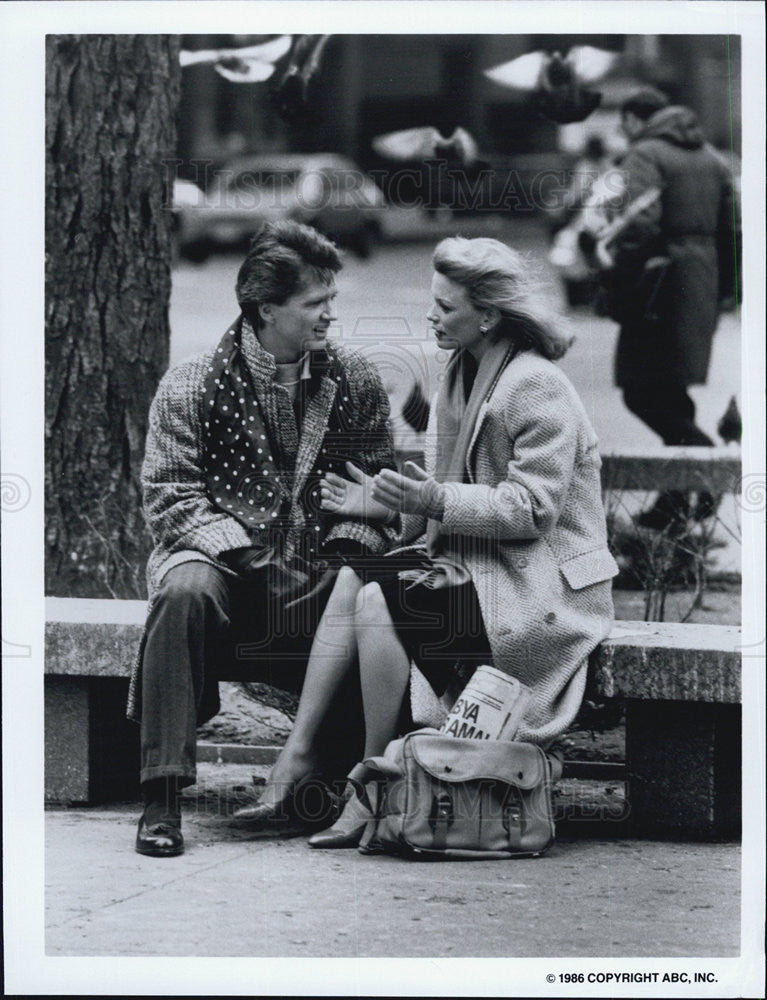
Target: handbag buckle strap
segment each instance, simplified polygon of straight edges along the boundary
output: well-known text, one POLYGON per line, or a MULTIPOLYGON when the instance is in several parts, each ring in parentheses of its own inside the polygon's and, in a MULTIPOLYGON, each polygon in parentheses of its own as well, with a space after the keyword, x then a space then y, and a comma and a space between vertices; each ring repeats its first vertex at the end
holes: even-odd
POLYGON ((428 821, 433 837, 433 849, 444 849, 446 845, 447 830, 453 824, 455 817, 452 797, 448 789, 443 788, 433 795, 428 821))
POLYGON ((522 802, 518 794, 513 789, 509 789, 509 793, 506 797, 503 806, 502 822, 507 834, 510 846, 514 848, 520 844, 523 830, 522 802))

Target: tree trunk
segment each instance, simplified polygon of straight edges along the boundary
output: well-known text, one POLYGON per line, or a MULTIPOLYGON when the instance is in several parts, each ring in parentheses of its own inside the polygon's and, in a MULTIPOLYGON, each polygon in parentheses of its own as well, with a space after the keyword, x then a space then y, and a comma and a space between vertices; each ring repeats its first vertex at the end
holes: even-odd
POLYGON ((179 92, 178 41, 170 36, 47 36, 46 55, 46 594, 86 597, 145 597, 144 566, 152 543, 141 514, 140 475, 149 404, 168 362, 172 161, 175 155, 175 118, 179 92))

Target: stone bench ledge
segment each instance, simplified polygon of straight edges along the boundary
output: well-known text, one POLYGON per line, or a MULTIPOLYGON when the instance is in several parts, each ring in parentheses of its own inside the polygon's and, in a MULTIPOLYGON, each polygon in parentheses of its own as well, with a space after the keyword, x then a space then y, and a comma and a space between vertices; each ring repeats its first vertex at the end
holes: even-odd
POLYGON ((668 446, 662 448, 629 450, 623 449, 619 452, 602 454, 601 482, 604 490, 666 490, 697 491, 706 490, 714 494, 739 492, 742 474, 740 449, 729 447, 698 447, 668 446))
MULTIPOLYGON (((622 697, 656 700, 739 703, 741 699, 741 628, 733 626, 621 621, 616 623, 609 638, 601 644, 592 659, 595 692, 604 697, 622 697)), ((46 598, 46 674, 98 677, 128 677, 130 673, 143 628, 146 606, 144 601, 94 600, 46 598)))
POLYGON ((741 702, 741 676, 742 630, 739 626, 621 621, 615 623, 610 635, 597 649, 592 658, 595 690, 604 697, 623 697, 650 700, 737 703, 741 702))
POLYGON ((46 623, 45 630, 45 674, 102 677, 129 677, 140 640, 146 615, 146 602, 137 600, 104 600, 46 597, 45 602, 46 623))

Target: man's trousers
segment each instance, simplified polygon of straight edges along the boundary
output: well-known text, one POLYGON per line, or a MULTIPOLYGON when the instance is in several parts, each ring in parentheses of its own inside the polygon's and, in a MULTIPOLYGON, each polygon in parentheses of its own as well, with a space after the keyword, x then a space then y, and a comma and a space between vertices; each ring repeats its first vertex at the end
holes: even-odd
MULTIPOLYGON (((170 570, 163 579, 147 620, 142 668, 141 741, 141 782, 173 775, 182 787, 196 781, 196 728, 219 711, 218 680, 233 677, 266 683, 299 694, 311 645, 329 591, 290 610, 269 592, 265 575, 252 581, 226 574, 209 564, 189 561, 170 570)), ((358 673, 354 671, 341 688, 318 737, 318 747, 328 779, 343 777, 361 757, 364 735, 358 673)))

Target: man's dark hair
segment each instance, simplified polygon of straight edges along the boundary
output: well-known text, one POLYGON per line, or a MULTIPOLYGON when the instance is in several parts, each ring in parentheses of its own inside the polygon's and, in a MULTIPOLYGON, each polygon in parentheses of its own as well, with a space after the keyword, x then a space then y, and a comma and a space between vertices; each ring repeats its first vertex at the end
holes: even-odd
POLYGON ((657 112, 669 105, 669 99, 660 91, 652 87, 646 87, 636 91, 624 101, 621 107, 621 114, 631 113, 644 122, 657 112))
POLYGON ((235 288, 238 301, 243 312, 250 322, 258 326, 258 305, 266 302, 281 305, 299 289, 305 267, 322 283, 329 284, 334 273, 338 272, 342 265, 340 253, 334 244, 311 227, 289 220, 266 224, 254 238, 248 253, 239 271, 235 288))

